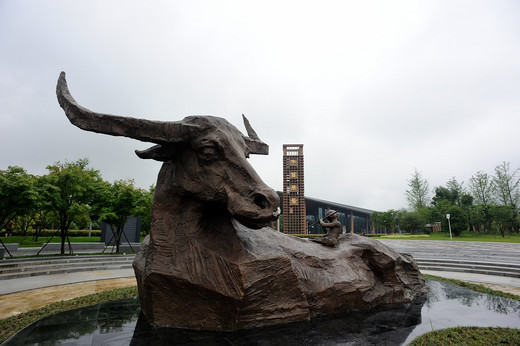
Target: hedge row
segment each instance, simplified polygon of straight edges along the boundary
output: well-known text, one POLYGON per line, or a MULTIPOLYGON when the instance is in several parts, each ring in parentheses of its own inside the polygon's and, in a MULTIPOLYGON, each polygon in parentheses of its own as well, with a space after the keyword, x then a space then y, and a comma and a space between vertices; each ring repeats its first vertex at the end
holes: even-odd
MULTIPOLYGON (((91 236, 101 236, 101 230, 91 230, 93 231, 85 230, 69 230, 68 235, 72 237, 85 237, 89 235, 89 232, 91 232, 91 236)), ((39 236, 52 236, 54 235, 59 236, 59 231, 57 234, 57 230, 47 229, 40 231, 39 236)), ((30 229, 26 232, 26 236, 34 236, 36 230, 30 229)), ((22 232, 18 230, 14 230, 13 233, 14 236, 23 236, 22 232)))

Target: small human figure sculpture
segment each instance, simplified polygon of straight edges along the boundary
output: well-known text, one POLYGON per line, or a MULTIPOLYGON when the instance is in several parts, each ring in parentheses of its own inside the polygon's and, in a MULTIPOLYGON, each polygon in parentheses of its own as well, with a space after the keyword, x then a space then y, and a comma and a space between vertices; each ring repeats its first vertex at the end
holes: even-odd
POLYGON ((338 212, 330 209, 327 212, 326 217, 319 220, 320 225, 327 231, 326 235, 320 239, 313 240, 320 243, 323 245, 333 247, 338 244, 338 238, 342 230, 342 224, 338 221, 339 217, 338 212), (326 218, 329 222, 323 222, 326 218))

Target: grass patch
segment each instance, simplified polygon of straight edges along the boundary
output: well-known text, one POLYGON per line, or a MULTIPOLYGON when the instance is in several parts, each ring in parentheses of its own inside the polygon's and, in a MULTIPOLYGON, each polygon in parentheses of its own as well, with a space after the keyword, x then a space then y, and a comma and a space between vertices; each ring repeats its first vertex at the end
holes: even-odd
POLYGON ((128 287, 105 291, 90 295, 56 303, 50 304, 42 308, 28 311, 2 320, 0 320, 0 343, 2 343, 18 331, 35 322, 45 317, 64 311, 111 301, 130 298, 137 296, 137 286, 128 287))
POLYGON ((520 329, 483 327, 456 327, 432 332, 416 338, 410 345, 416 346, 421 345, 505 345, 520 345, 520 329))

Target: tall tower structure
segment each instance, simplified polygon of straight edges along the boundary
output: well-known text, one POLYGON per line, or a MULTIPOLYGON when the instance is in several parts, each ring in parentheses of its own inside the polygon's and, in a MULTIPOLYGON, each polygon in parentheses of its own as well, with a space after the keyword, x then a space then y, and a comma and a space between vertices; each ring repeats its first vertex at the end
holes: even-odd
POLYGON ((306 209, 304 191, 304 167, 303 144, 283 144, 283 151, 283 232, 289 234, 306 234, 306 209))

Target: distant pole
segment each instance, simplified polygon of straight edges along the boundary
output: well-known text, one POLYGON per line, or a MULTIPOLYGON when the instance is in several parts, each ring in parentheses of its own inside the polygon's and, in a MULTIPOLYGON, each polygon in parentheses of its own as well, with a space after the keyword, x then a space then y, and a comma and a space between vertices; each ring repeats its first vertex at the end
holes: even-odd
POLYGON ((89 237, 91 237, 92 226, 92 222, 90 222, 89 229, 89 237))
POLYGON ((452 236, 451 227, 450 218, 450 214, 446 214, 446 217, 448 220, 449 227, 450 239, 452 242, 452 236))

